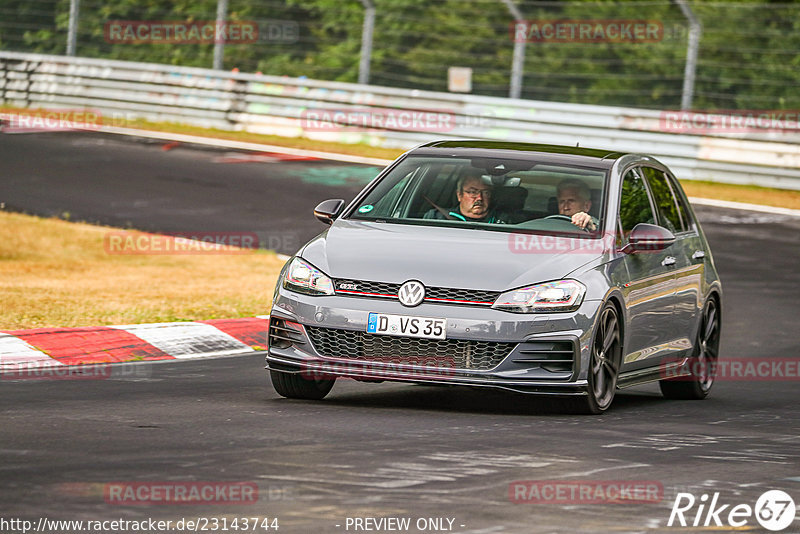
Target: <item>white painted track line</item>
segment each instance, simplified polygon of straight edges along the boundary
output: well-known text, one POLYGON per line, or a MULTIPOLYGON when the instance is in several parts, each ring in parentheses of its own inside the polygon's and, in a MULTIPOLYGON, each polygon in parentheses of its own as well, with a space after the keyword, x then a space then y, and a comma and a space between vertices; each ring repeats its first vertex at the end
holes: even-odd
POLYGON ((103 126, 96 131, 107 133, 129 135, 141 137, 159 139, 235 149, 271 152, 330 160, 371 165, 385 166, 394 161, 383 159, 302 149, 285 147, 274 145, 237 141, 218 138, 208 138, 200 136, 137 129, 103 126))
POLYGON ((9 334, 0 333, 0 370, 30 369, 31 368, 59 366, 63 365, 61 362, 36 349, 23 340, 15 337, 9 334))
POLYGON ((727 201, 713 199, 690 197, 689 200, 693 205, 702 205, 740 210, 744 210, 768 213, 775 215, 783 215, 800 217, 800 210, 755 204, 727 201))

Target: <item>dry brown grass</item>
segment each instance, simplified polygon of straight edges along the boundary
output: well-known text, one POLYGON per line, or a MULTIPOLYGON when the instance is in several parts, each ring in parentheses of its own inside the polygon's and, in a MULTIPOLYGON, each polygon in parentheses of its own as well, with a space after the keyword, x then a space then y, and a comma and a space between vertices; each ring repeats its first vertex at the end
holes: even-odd
POLYGON ((244 254, 122 255, 109 254, 104 247, 104 236, 115 229, 4 212, 0 212, 0 329, 7 330, 47 327, 67 327, 248 317, 268 313, 274 285, 283 262, 274 253, 266 251, 249 251, 244 254))

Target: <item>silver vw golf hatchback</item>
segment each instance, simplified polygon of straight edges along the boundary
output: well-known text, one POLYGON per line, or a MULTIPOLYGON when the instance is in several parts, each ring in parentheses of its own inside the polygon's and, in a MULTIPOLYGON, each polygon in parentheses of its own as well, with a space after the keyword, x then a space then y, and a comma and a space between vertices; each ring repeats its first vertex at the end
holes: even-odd
POLYGON ((722 289, 708 244, 682 189, 672 173, 653 157, 582 148, 482 141, 437 141, 408 151, 389 166, 346 206, 343 200, 327 200, 316 207, 314 216, 331 226, 300 249, 283 267, 275 292, 269 323, 267 364, 274 389, 285 398, 322 399, 340 377, 370 382, 395 381, 494 388, 517 392, 562 396, 566 405, 591 414, 609 409, 617 389, 657 380, 668 398, 703 399, 713 384, 720 338, 722 289))

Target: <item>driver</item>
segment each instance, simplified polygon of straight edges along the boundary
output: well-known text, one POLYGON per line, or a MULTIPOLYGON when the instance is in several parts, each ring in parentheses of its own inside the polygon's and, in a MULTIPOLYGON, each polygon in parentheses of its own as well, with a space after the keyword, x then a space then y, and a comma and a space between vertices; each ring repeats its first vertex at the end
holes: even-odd
POLYGON ((482 172, 478 169, 468 168, 458 180, 456 189, 458 205, 447 212, 446 210, 434 208, 430 210, 424 215, 424 219, 456 219, 468 222, 501 223, 492 207, 492 199, 493 187, 482 178, 482 172))
POLYGON ((570 217, 572 223, 582 229, 594 231, 599 223, 598 219, 588 214, 592 204, 591 199, 591 193, 589 188, 585 183, 577 179, 569 178, 560 182, 557 187, 557 199, 559 214, 570 217))

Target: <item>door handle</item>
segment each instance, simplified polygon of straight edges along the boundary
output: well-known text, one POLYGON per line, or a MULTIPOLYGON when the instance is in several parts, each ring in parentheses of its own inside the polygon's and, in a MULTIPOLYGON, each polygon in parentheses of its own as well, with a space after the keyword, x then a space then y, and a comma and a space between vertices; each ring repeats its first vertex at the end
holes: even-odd
POLYGON ((676 258, 671 256, 668 256, 661 262, 662 266, 670 266, 675 264, 676 262, 676 258))
POLYGON ((693 261, 694 260, 698 260, 706 258, 705 257, 705 252, 701 250, 696 250, 692 256, 693 261))

